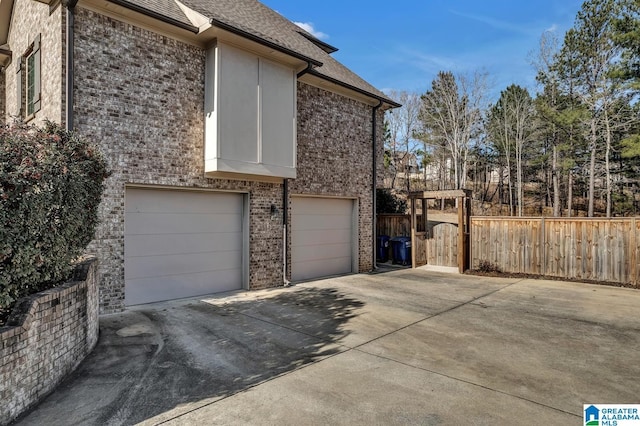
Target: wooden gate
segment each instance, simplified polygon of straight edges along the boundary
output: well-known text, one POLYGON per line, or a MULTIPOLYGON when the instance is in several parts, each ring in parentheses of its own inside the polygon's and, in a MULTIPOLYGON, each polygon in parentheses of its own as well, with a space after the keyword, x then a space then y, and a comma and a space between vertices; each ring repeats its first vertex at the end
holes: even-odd
MULTIPOLYGON (((412 257, 415 257, 415 266, 421 266, 425 264, 450 267, 458 267, 459 245, 458 225, 454 223, 457 219, 456 215, 436 213, 430 214, 425 222, 423 218, 422 211, 416 213, 416 228, 415 237, 412 243, 412 257)), ((399 214, 377 214, 377 236, 384 235, 392 237, 399 236, 411 236, 411 215, 399 214)), ((466 242, 469 236, 464 235, 466 242)))
POLYGON ((414 192, 409 195, 411 212, 412 264, 413 268, 427 264, 442 266, 457 266, 460 274, 469 268, 470 256, 470 219, 471 209, 470 190, 453 190, 451 191, 436 191, 414 192), (438 199, 452 199, 456 199, 458 207, 458 215, 457 226, 449 223, 430 223, 428 219, 427 200, 438 199), (418 205, 420 205, 422 216, 417 216, 418 205))
POLYGON ((432 225, 429 223, 428 231, 425 237, 424 241, 426 245, 425 249, 426 264, 451 267, 458 267, 458 235, 458 226, 450 223, 439 223, 432 225))

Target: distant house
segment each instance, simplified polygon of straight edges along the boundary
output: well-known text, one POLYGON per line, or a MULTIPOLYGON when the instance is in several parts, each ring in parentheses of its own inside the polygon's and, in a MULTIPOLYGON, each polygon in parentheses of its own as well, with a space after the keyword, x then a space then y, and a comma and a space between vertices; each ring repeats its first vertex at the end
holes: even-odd
POLYGON ((100 208, 101 223, 89 250, 99 257, 101 274, 100 299, 102 313, 119 311, 130 305, 239 289, 259 289, 312 278, 372 270, 374 258, 374 195, 382 170, 383 111, 399 105, 331 57, 337 49, 319 40, 256 0, 0 0, 0 122, 19 118, 36 124, 48 118, 74 129, 99 144, 112 170, 100 208))
POLYGON ((405 176, 417 173, 420 171, 420 166, 418 158, 414 153, 405 153, 399 152, 394 155, 391 160, 391 163, 393 167, 397 172, 399 176, 405 177, 405 176))

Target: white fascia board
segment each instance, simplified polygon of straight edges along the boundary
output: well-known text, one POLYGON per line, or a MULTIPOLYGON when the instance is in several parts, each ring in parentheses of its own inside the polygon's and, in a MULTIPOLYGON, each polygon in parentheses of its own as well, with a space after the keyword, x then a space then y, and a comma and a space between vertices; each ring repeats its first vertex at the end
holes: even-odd
POLYGON ((229 173, 240 175, 251 175, 256 176, 256 181, 261 179, 258 177, 271 178, 279 178, 296 179, 296 167, 287 167, 272 165, 261 163, 254 163, 216 158, 217 159, 210 159, 205 161, 205 175, 215 175, 216 172, 229 173))
POLYGON ((178 0, 173 0, 176 4, 190 21, 192 25, 199 28, 199 34, 211 27, 210 19, 204 15, 188 7, 178 0))

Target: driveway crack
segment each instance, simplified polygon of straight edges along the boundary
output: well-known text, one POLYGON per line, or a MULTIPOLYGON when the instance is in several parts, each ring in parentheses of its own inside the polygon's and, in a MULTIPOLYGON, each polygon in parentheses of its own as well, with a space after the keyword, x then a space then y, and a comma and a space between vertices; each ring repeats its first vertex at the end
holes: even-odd
POLYGON ((497 293, 503 290, 511 287, 526 280, 519 280, 466 301, 434 314, 418 320, 385 334, 358 345, 350 349, 365 354, 429 373, 474 386, 487 390, 535 404, 546 408, 574 416, 580 418, 581 416, 574 413, 533 400, 494 388, 440 372, 417 366, 378 354, 372 353, 362 349, 363 346, 376 341, 425 321, 445 314, 465 306, 473 304, 479 300, 497 293))
POLYGON ((526 280, 522 279, 506 285, 502 287, 476 297, 441 311, 417 320, 411 323, 389 332, 370 340, 355 346, 351 349, 357 349, 363 346, 398 332, 406 329, 422 322, 445 314, 462 307, 472 304, 480 299, 490 296, 507 288, 526 280))
POLYGON ((481 384, 443 373, 414 365, 381 355, 368 352, 359 348, 354 348, 354 350, 364 354, 372 356, 415 369, 443 377, 449 379, 477 387, 511 397, 553 410, 571 415, 577 418, 581 418, 582 416, 575 413, 571 412, 555 407, 530 399, 481 384))

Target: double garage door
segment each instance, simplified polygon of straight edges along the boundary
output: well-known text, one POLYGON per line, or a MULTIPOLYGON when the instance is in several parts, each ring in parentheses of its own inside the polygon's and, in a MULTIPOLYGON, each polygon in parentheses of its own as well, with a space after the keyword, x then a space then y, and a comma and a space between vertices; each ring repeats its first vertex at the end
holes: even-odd
POLYGON ((125 304, 132 305, 241 289, 243 285, 243 194, 127 188, 126 192, 125 209, 125 304))
MULTIPOLYGON (((198 191, 127 188, 125 204, 125 304, 132 305, 243 289, 243 257, 245 237, 244 232, 244 194, 198 191)), ((299 281, 353 272, 355 268, 354 201, 344 199, 293 197, 291 201, 292 208, 291 227, 291 241, 292 281, 299 281)), ((258 269, 262 265, 252 265, 258 269)))

